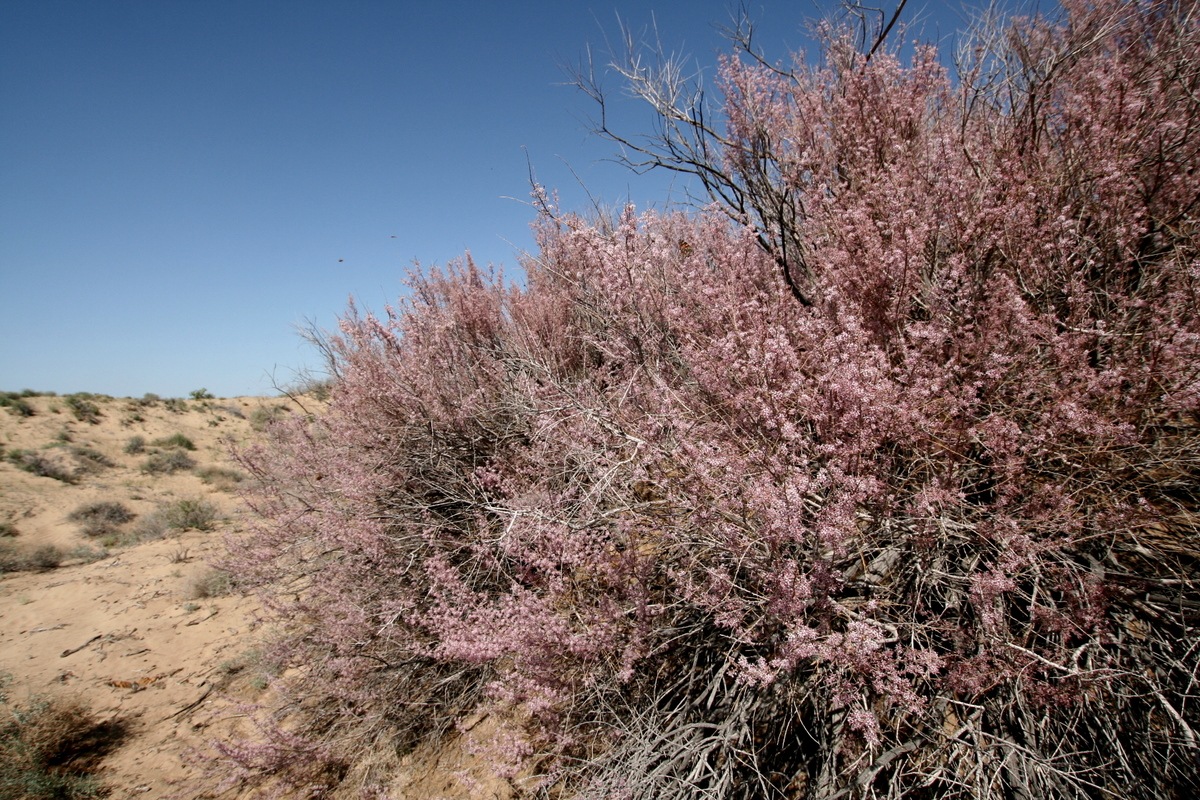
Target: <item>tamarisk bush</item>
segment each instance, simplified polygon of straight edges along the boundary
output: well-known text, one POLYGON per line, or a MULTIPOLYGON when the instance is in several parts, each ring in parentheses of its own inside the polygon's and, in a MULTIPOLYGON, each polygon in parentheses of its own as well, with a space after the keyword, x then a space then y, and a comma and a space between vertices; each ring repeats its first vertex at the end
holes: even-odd
POLYGON ((469 261, 410 279, 411 295, 380 317, 351 310, 325 342, 334 379, 327 409, 272 425, 269 445, 242 453, 262 523, 231 551, 229 570, 258 586, 284 625, 280 710, 261 742, 221 748, 246 777, 271 773, 305 786, 386 786, 361 758, 367 751, 402 753, 486 712, 501 724, 497 736, 477 744, 529 795, 644 798, 733 797, 1191 797, 1199 789, 1200 426, 1200 253, 1196 215, 1200 179, 1200 25, 1193 2, 1067 2, 1062 21, 1022 20, 971 50, 953 81, 930 48, 903 63, 889 46, 856 49, 849 34, 829 29, 821 62, 784 68, 742 55, 721 63, 725 127, 691 131, 720 203, 688 214, 636 214, 588 220, 561 211, 539 190, 538 246, 522 289, 469 261))

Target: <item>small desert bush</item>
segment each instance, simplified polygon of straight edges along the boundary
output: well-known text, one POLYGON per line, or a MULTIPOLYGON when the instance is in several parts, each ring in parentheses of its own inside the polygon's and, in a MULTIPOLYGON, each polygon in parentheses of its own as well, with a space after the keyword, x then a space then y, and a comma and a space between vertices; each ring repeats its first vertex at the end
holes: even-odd
POLYGON ((214 465, 200 468, 196 473, 204 483, 222 491, 234 491, 244 479, 244 474, 234 469, 214 465))
POLYGON ((44 572, 53 570, 59 567, 65 558, 64 552, 57 546, 48 544, 34 547, 27 547, 8 540, 0 540, 0 572, 44 572))
POLYGON ((201 388, 191 391, 189 394, 192 399, 198 401, 211 400, 216 398, 205 388, 201 388))
POLYGON ((239 406, 232 404, 225 404, 214 407, 214 411, 222 412, 236 419, 245 419, 245 413, 239 406))
POLYGON ((232 574, 225 570, 216 567, 196 576, 190 581, 187 592, 188 598, 193 600, 218 597, 227 595, 234 591, 235 586, 232 574))
POLYGON ((78 465, 77 472, 81 474, 91 474, 113 466, 113 462, 107 456, 93 448, 85 445, 73 445, 67 449, 76 460, 78 465))
POLYGON ((30 417, 35 415, 35 411, 31 404, 28 403, 23 394, 12 392, 0 392, 0 407, 7 408, 9 412, 17 416, 30 417))
POLYGON ((163 401, 164 408, 173 413, 183 413, 187 411, 187 404, 183 399, 177 398, 168 398, 163 401))
POLYGON ((196 466, 196 462, 183 450, 175 449, 151 454, 143 463, 141 467, 142 471, 149 474, 173 474, 179 471, 191 469, 196 466))
POLYGON ((113 533, 122 526, 134 519, 136 515, 123 504, 115 501, 100 501, 83 505, 71 512, 68 519, 79 524, 83 532, 88 536, 97 537, 105 536, 113 533))
POLYGON ((279 405, 262 405, 253 409, 250 413, 248 419, 251 428, 258 432, 262 432, 283 418, 287 412, 286 407, 279 405))
POLYGON ((134 435, 128 439, 123 449, 126 454, 133 455, 137 455, 145 452, 147 443, 145 437, 140 435, 134 435))
POLYGON ((90 774, 99 768, 101 760, 125 738, 127 731, 122 722, 99 720, 84 702, 69 698, 35 698, 23 705, 12 703, 6 696, 0 699, 0 797, 16 800, 70 800, 103 796, 102 787, 90 774))
POLYGON ((67 483, 75 483, 77 479, 76 475, 46 453, 34 450, 18 449, 6 453, 5 458, 12 464, 22 470, 41 477, 47 477, 67 483))
POLYGON ((161 504, 151 512, 142 516, 131 531, 131 537, 136 541, 159 539, 172 533, 192 529, 206 531, 212 529, 219 516, 219 511, 213 503, 199 498, 186 498, 161 504))
POLYGON ((165 437, 154 440, 150 443, 152 447, 167 448, 174 448, 192 451, 197 450, 194 442, 182 433, 175 433, 168 437, 165 437))
POLYGON ((0 538, 16 538, 19 534, 18 529, 14 523, 6 521, 0 523, 0 538))
POLYGON ((65 397, 64 401, 68 408, 76 419, 91 424, 99 424, 101 413, 99 406, 94 401, 94 396, 86 393, 77 393, 65 397))

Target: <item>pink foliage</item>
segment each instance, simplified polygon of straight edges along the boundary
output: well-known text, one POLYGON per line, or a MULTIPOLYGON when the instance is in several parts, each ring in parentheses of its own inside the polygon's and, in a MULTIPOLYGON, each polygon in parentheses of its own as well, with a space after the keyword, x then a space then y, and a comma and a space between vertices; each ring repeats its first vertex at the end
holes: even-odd
POLYGON ((983 50, 955 84, 930 47, 905 64, 884 49, 868 60, 832 34, 823 64, 784 71, 731 57, 721 64, 729 131, 723 161, 734 174, 765 156, 796 211, 785 222, 812 279, 810 306, 788 293, 754 219, 735 226, 715 210, 588 221, 545 205, 522 289, 468 262, 411 279, 411 295, 381 318, 351 310, 329 342, 337 381, 327 411, 275 427, 271 445, 242 454, 265 487, 251 499, 264 521, 230 556, 288 625, 285 656, 302 669, 292 691, 331 704, 340 729, 386 720, 410 744, 486 707, 532 746, 507 760, 600 795, 667 796, 630 780, 631 765, 715 796, 783 796, 800 774, 808 791, 882 796, 920 785, 939 795, 977 795, 993 776, 1035 796, 1101 796, 1099 773, 1147 798, 1196 780, 1194 650, 1172 654, 1126 633, 1134 617, 1194 634, 1194 620, 1144 597, 1170 585, 1182 610, 1195 601, 1197 548, 1150 543, 1147 532, 1170 530, 1187 502, 1162 490, 1154 471, 1179 469, 1200 402, 1200 318, 1197 314, 1200 27, 1180 3, 1068 2, 1065 21, 1017 23, 1002 67, 983 50), (1091 754, 1119 722, 1134 738, 1122 760, 1091 754), (1038 740, 1020 715, 1025 697, 1055 710, 1038 740), (938 766, 978 746, 984 771, 971 779, 938 766), (1059 757, 1058 738, 1079 756, 1059 757))

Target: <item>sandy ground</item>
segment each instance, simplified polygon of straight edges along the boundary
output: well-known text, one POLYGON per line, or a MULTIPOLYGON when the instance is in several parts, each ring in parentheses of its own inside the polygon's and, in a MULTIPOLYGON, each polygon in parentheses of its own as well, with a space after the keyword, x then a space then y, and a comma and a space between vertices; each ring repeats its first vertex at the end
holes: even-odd
POLYGON ((36 397, 25 400, 36 413, 25 417, 0 409, 0 443, 9 454, 17 450, 34 451, 71 474, 89 459, 76 455, 82 447, 111 463, 79 476, 76 484, 23 472, 6 459, 0 465, 0 523, 9 523, 17 533, 3 544, 22 553, 53 544, 68 554, 64 564, 55 570, 7 572, 0 580, 0 671, 12 676, 8 694, 17 704, 35 697, 75 696, 87 702, 101 720, 119 720, 129 731, 120 747, 106 758, 100 777, 114 798, 196 796, 199 770, 189 754, 235 732, 238 722, 227 699, 254 700, 266 681, 255 673, 254 645, 259 624, 254 598, 224 591, 210 561, 221 553, 223 535, 240 531, 244 515, 229 476, 201 479, 205 466, 234 470, 228 447, 256 436, 249 419, 258 407, 284 405, 286 400, 249 398, 146 405, 124 400, 94 399, 101 413, 96 423, 76 419, 64 398, 36 397), (172 531, 164 538, 132 544, 118 542, 137 526, 137 519, 119 527, 110 538, 87 536, 69 516, 73 510, 98 501, 118 502, 141 517, 179 499, 205 499, 220 510, 213 530, 172 531), (195 468, 170 474, 148 473, 142 467, 153 452, 171 450, 151 443, 178 433, 193 441, 195 468), (127 442, 138 435, 148 442, 144 453, 126 453, 127 442))
MULTIPOLYGON (((223 551, 223 539, 244 530, 247 512, 237 497, 237 469, 229 449, 260 436, 262 410, 287 409, 286 397, 143 402, 125 399, 91 398, 100 413, 93 421, 77 419, 65 397, 32 397, 25 400, 34 413, 30 417, 0 408, 0 522, 7 534, 0 541, 8 553, 31 553, 49 544, 66 555, 60 567, 43 571, 18 570, 0 574, 0 676, 9 678, 7 694, 15 705, 37 698, 75 697, 88 703, 99 720, 119 722, 126 732, 120 744, 104 757, 98 776, 112 798, 210 798, 205 770, 213 765, 196 754, 211 751, 212 743, 244 737, 252 729, 237 704, 268 700, 270 667, 258 658, 258 643, 269 629, 253 597, 227 590, 212 563, 223 551), (205 500, 215 505, 219 515, 211 530, 173 530, 162 538, 131 542, 139 524, 159 508, 182 500, 205 500), (120 503, 138 516, 106 536, 89 536, 71 512, 101 501, 120 503), (170 474, 145 471, 148 458, 173 450, 159 441, 178 434, 192 441, 195 467, 170 474), (76 480, 69 482, 20 470, 10 457, 31 451, 76 480), (127 452, 133 437, 145 440, 143 452, 127 452)), ((403 759, 386 796, 418 800, 510 797, 510 789, 467 752, 460 741, 449 741, 403 759)), ((241 796, 230 790, 222 798, 241 796)))

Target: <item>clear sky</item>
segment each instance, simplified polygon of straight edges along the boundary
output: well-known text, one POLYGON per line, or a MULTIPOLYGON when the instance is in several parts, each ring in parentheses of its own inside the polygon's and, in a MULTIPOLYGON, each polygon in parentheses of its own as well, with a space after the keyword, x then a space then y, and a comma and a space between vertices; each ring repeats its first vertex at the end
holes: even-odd
MULTIPOLYGON (((294 331, 307 320, 330 329, 352 295, 366 308, 378 309, 401 294, 401 280, 412 263, 442 264, 470 250, 475 259, 517 272, 517 253, 531 247, 528 168, 571 209, 587 210, 587 191, 606 204, 662 205, 674 190, 667 175, 637 176, 609 162, 614 146, 588 133, 589 99, 566 84, 565 64, 577 63, 588 45, 602 59, 622 20, 640 31, 654 19, 666 48, 689 54, 709 77, 723 41, 712 25, 729 23, 731 3, 724 0, 436 0, 377 2, 365 0, 3 0, 0 4, 0 388, 180 396, 202 387, 217 395, 268 394, 320 360, 294 331)), ((807 44, 803 21, 832 2, 745 1, 772 56, 807 44)), ((962 26, 960 3, 909 2, 928 39, 962 26)), ((629 130, 648 130, 649 119, 638 105, 620 107, 629 130)))

